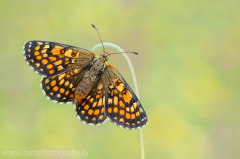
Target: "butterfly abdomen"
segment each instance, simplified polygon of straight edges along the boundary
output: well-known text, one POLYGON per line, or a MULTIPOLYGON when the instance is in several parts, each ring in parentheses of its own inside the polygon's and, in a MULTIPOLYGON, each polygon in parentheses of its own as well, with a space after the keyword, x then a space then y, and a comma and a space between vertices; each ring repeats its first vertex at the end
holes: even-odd
POLYGON ((90 71, 86 73, 83 78, 77 86, 75 93, 75 100, 78 101, 76 100, 81 100, 85 98, 89 93, 93 85, 95 78, 96 80, 96 75, 91 75, 90 72, 90 71))

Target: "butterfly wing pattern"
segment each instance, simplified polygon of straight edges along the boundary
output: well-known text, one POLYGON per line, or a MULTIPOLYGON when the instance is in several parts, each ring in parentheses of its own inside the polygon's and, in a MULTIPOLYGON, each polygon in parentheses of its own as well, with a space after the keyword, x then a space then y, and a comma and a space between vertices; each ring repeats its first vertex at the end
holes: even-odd
POLYGON ((121 75, 113 66, 109 64, 107 67, 106 72, 107 75, 109 80, 108 91, 106 101, 106 112, 109 119, 115 124, 121 127, 127 128, 130 129, 134 129, 139 128, 147 124, 147 117, 145 112, 140 102, 132 90, 124 79, 121 75))
POLYGON ((75 96, 74 94, 76 87, 75 87, 82 78, 84 74, 88 69, 88 67, 80 69, 74 69, 68 72, 62 73, 62 74, 50 77, 43 77, 41 83, 41 87, 43 91, 43 92, 46 96, 46 97, 54 102, 61 103, 59 104, 65 103, 69 103, 74 102, 74 98, 75 96))
POLYGON ((62 103, 73 102, 76 107, 76 116, 84 123, 95 125, 101 124, 108 119, 118 126, 128 129, 134 129, 144 127, 147 123, 147 116, 140 102, 130 87, 121 75, 112 65, 106 64, 107 60, 102 57, 104 56, 97 57, 93 52, 77 47, 54 42, 33 40, 26 42, 23 47, 24 57, 26 61, 34 71, 43 76, 41 83, 41 87, 46 97, 54 102, 62 103))

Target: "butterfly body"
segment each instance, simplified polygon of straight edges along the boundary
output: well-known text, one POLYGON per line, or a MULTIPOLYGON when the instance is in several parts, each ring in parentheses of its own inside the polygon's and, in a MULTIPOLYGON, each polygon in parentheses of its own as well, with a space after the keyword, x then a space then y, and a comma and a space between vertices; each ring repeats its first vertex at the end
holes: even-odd
POLYGON ((24 52, 24 58, 34 71, 43 76, 41 83, 42 89, 47 98, 55 102, 62 103, 73 102, 75 106, 76 115, 82 122, 95 125, 103 123, 107 118, 115 124, 126 129, 134 129, 142 127, 147 124, 147 116, 140 102, 130 87, 118 71, 111 65, 106 63, 108 54, 107 52, 97 57, 93 52, 77 47, 54 42, 33 40, 35 41, 29 41, 25 43, 23 48, 24 52))
POLYGON ((101 55, 99 58, 95 58, 93 61, 92 67, 90 68, 88 72, 86 72, 84 76, 80 82, 79 83, 75 92, 75 101, 79 101, 83 99, 88 95, 90 91, 93 86, 95 79, 96 81, 97 76, 101 70, 102 72, 103 70, 106 65, 106 61, 101 55))

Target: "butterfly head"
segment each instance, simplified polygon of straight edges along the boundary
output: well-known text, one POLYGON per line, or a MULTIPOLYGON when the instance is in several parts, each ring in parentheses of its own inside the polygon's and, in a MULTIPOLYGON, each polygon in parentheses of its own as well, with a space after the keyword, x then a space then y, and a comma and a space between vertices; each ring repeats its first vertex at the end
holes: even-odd
POLYGON ((107 55, 108 57, 108 52, 105 53, 100 55, 100 59, 101 58, 106 62, 108 59, 107 55))

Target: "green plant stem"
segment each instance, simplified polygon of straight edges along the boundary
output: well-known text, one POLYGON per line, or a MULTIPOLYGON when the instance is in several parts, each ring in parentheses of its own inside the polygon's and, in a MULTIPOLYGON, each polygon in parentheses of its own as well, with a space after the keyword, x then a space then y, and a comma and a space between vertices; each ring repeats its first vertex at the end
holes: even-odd
MULTIPOLYGON (((137 82, 134 70, 131 62, 128 56, 126 56, 128 55, 124 53, 120 54, 122 55, 127 63, 131 73, 133 81, 136 94, 136 95, 139 99, 140 100, 139 92, 138 89, 137 82)), ((143 136, 143 132, 141 127, 138 131, 139 142, 140 154, 140 158, 142 159, 146 158, 144 156, 144 151, 143 136)), ((108 47, 112 48, 118 51, 119 52, 123 52, 125 51, 118 46, 114 44, 110 43, 103 43, 103 44, 105 48, 108 47)), ((98 49, 102 48, 102 44, 101 43, 96 45, 90 50, 93 52, 94 52, 98 49)))

